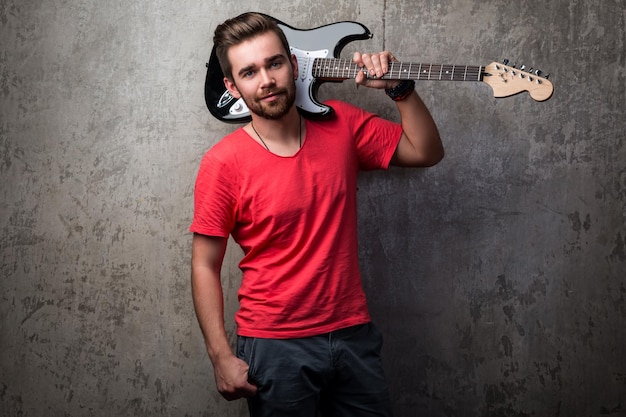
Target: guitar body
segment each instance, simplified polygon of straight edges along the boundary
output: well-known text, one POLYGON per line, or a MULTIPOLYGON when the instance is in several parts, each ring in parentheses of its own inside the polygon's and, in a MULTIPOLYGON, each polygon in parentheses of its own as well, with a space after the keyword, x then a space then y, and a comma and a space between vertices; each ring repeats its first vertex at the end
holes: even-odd
MULTIPOLYGON (((373 34, 361 23, 345 21, 331 24, 308 30, 299 30, 267 15, 275 21, 284 32, 290 45, 290 52, 297 58, 299 74, 296 84, 296 98, 295 103, 300 113, 309 118, 322 118, 332 114, 333 109, 320 103, 315 97, 321 82, 338 82, 355 77, 362 69, 355 65, 351 59, 340 59, 339 55, 344 46, 351 41, 371 38, 373 34)), ((527 69, 523 64, 519 69, 505 61, 501 64, 495 62, 485 66, 449 65, 391 62, 387 73, 383 75, 382 79, 405 80, 424 80, 484 82, 492 87, 495 97, 508 97, 526 90, 535 101, 544 101, 551 97, 553 90, 552 84, 540 70, 527 69)), ((223 84, 224 76, 213 48, 207 67, 205 85, 205 102, 212 115, 223 122, 234 123, 244 123, 251 120, 250 112, 243 99, 237 99, 230 94, 223 84)))
MULTIPOLYGON (((296 105, 301 113, 307 118, 318 118, 327 116, 333 113, 333 109, 320 103, 316 99, 317 89, 324 80, 312 76, 312 59, 332 57, 338 58, 344 46, 351 41, 372 38, 372 33, 363 25, 356 22, 339 22, 307 30, 296 29, 274 18, 267 16, 275 20, 285 34, 290 45, 291 53, 297 57, 299 70, 299 76, 296 82, 296 105)), ((244 123, 252 119, 248 108, 242 99, 237 99, 231 95, 225 87, 223 81, 224 75, 220 67, 214 47, 207 65, 207 72, 205 82, 205 102, 212 115, 222 121, 229 123, 244 123)))

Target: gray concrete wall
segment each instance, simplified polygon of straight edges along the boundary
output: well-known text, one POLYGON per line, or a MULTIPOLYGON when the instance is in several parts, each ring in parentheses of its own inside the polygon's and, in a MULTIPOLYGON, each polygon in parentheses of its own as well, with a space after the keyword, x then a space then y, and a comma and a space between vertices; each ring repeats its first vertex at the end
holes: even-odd
MULTIPOLYGON (((247 9, 263 11, 297 27, 309 28, 341 20, 359 20, 375 33, 374 39, 350 44, 344 51, 390 49, 404 61, 482 65, 505 58, 550 72, 556 93, 548 102, 536 103, 526 94, 496 101, 483 83, 422 82, 417 86, 438 121, 448 153, 444 161, 429 170, 399 170, 364 175, 359 188, 361 253, 364 277, 373 316, 386 337, 385 358, 397 416, 570 416, 626 415, 626 292, 625 1, 408 0, 289 2, 30 0, 3 0, 0 6, 0 416, 244 416, 244 402, 227 403, 215 392, 212 372, 192 310, 189 283, 190 222, 194 176, 202 153, 233 127, 213 120, 203 104, 204 64, 210 52, 212 28, 222 20, 247 9)), ((346 83, 323 86, 321 96, 342 98, 394 118, 392 104, 380 95, 346 83)), ((228 316, 236 307, 238 251, 231 247, 224 269, 228 316)))

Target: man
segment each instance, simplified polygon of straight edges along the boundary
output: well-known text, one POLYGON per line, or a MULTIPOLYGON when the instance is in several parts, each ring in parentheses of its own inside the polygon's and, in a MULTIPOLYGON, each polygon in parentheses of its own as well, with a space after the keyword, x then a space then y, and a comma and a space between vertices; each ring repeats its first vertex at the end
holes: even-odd
MULTIPOLYGON (((228 400, 247 397, 251 416, 390 416, 391 408, 380 359, 381 336, 370 321, 358 266, 356 204, 357 174, 360 169, 386 169, 391 164, 401 166, 434 166, 443 156, 443 149, 435 122, 414 89, 414 83, 367 78, 362 72, 356 78, 357 85, 385 90, 396 102, 402 123, 396 124, 339 101, 328 101, 336 113, 328 121, 303 120, 294 104, 297 63, 282 32, 270 18, 247 12, 216 27, 214 40, 226 87, 235 98, 243 98, 251 112, 252 121, 221 140, 203 158, 196 183, 192 257, 192 289, 195 309, 213 367, 218 391, 228 400), (223 297, 220 274, 229 234, 243 248, 244 256, 239 265, 244 274, 239 292, 240 308, 236 316, 238 340, 237 355, 231 351, 224 326, 223 297)), ((395 59, 389 52, 362 54, 357 52, 352 59, 366 71, 380 78, 388 70, 389 62, 395 59)))

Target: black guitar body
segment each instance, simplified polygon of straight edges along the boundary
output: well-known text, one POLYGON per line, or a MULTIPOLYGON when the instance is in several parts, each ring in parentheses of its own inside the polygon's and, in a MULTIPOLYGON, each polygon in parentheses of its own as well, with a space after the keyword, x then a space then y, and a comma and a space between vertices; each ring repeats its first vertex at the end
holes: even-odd
MULTIPOLYGON (((305 117, 312 118, 321 118, 332 114, 332 108, 319 103, 316 98, 317 89, 323 80, 317 79, 312 75, 312 64, 314 59, 327 57, 338 58, 344 46, 351 41, 371 38, 373 34, 363 25, 356 22, 339 22, 307 30, 296 29, 270 16, 266 16, 276 21, 278 25, 284 32, 290 45, 291 52, 298 58, 299 77, 296 81, 296 106, 305 117)), ((212 115, 223 122, 234 123, 244 123, 252 120, 248 108, 242 99, 237 99, 231 95, 225 87, 223 81, 224 75, 221 69, 213 46, 207 69, 205 84, 205 102, 212 115)))

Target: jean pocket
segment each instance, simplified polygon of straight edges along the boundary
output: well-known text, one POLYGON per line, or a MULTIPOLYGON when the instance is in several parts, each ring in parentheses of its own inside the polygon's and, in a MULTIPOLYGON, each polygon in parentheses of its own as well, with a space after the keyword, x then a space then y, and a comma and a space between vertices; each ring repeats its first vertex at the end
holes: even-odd
POLYGON ((248 380, 251 384, 255 382, 255 375, 257 367, 255 361, 255 352, 256 338, 242 336, 238 336, 237 349, 237 356, 241 359, 248 364, 248 380))

